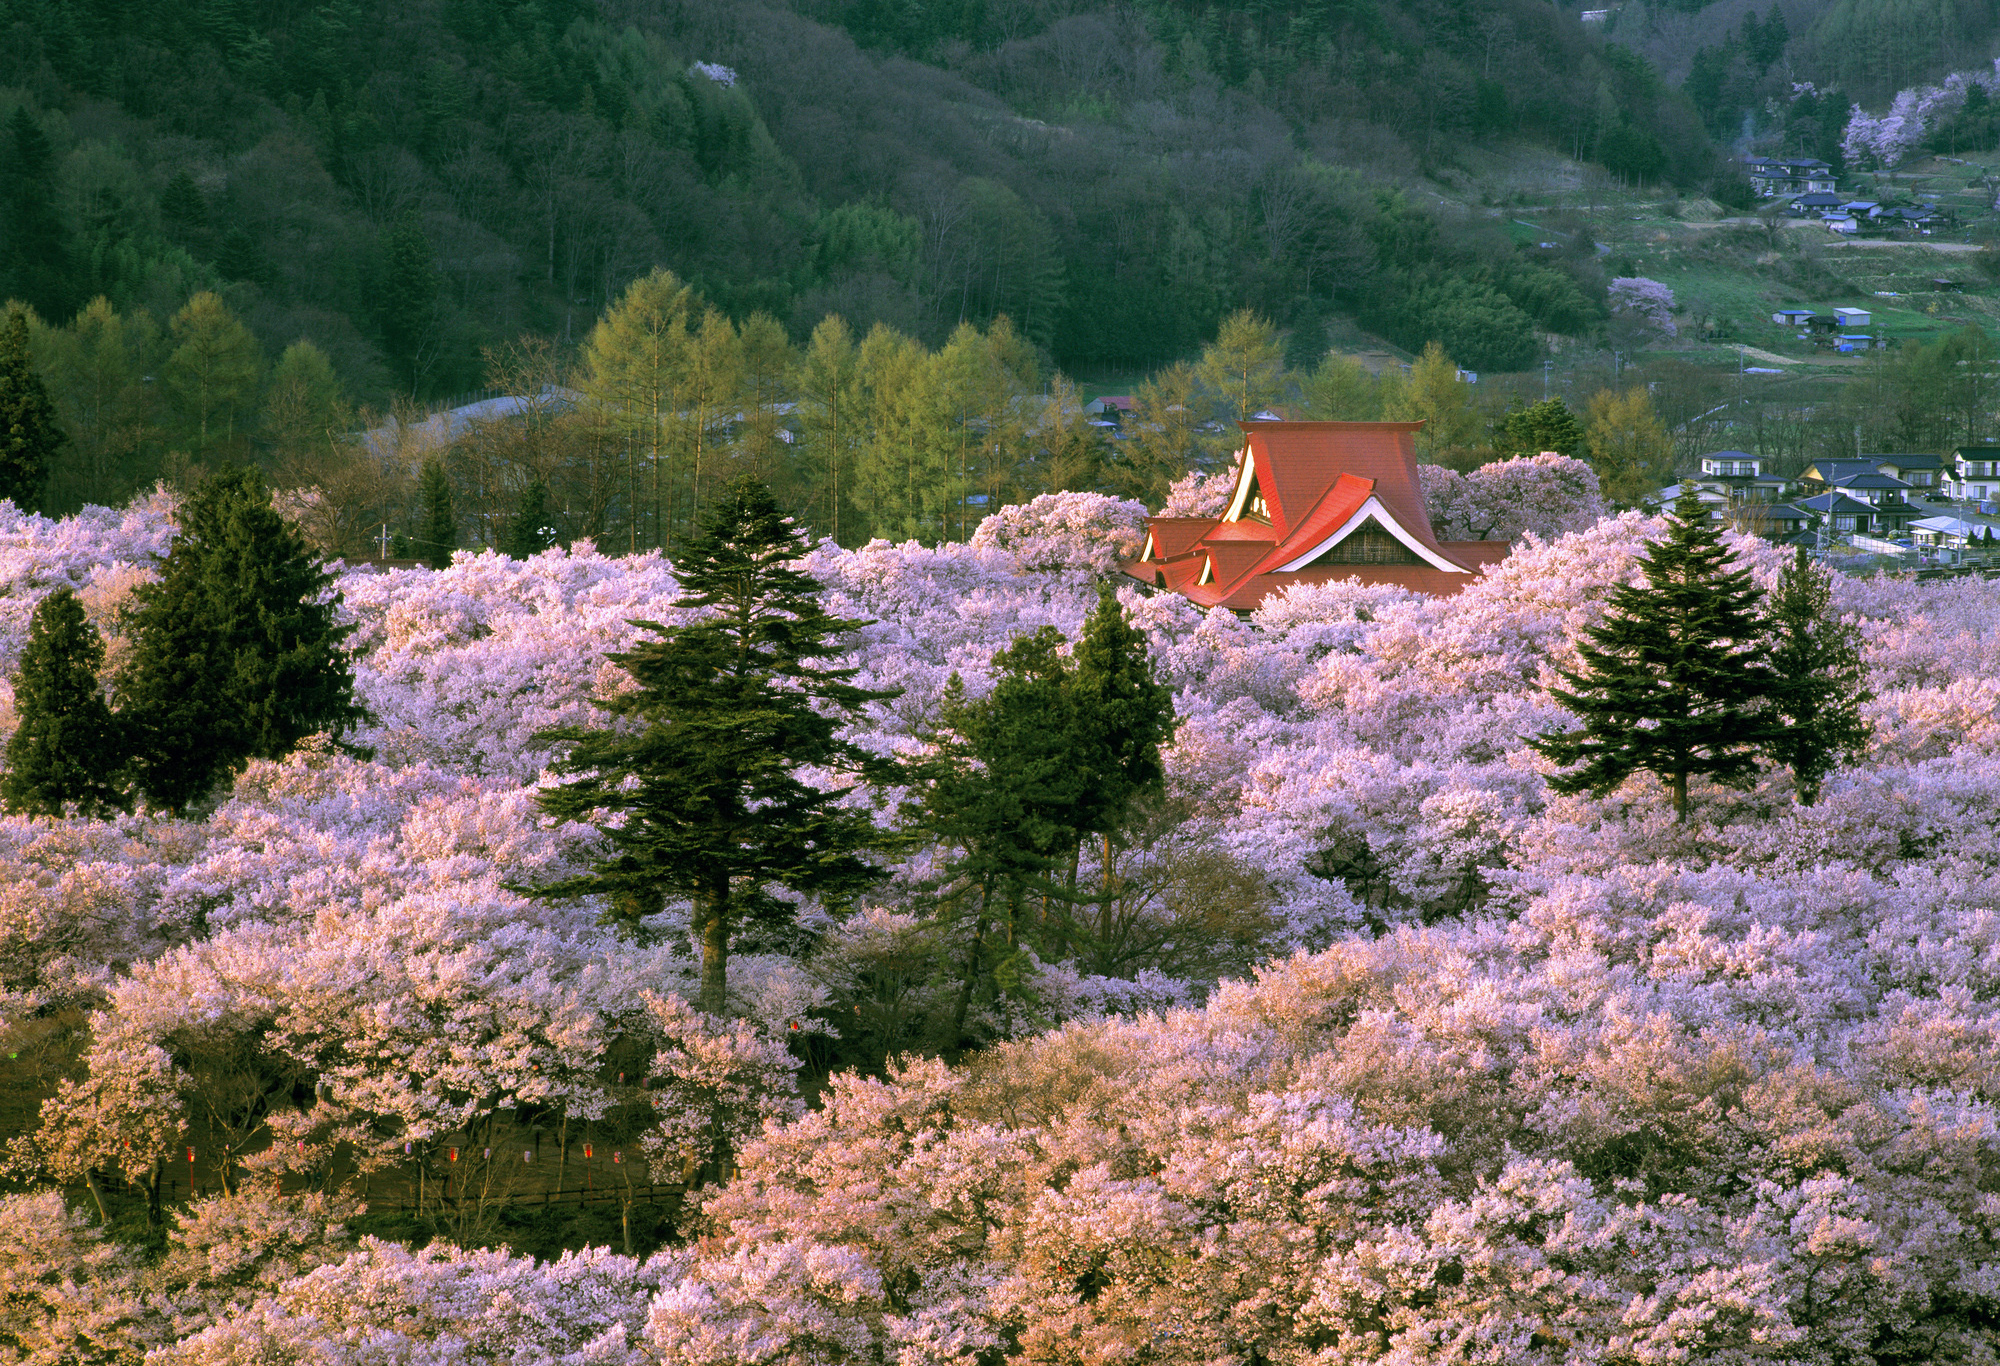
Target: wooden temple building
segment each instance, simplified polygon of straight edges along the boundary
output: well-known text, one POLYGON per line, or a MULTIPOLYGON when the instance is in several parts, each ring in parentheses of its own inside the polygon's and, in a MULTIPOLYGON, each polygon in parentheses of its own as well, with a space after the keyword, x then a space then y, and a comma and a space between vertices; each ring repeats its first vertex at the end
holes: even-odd
POLYGON ((1256 421, 1240 423, 1246 439, 1229 508, 1219 517, 1151 517, 1140 558, 1120 564, 1124 572, 1146 583, 1182 594, 1202 607, 1221 606, 1241 612, 1253 611, 1269 595, 1292 584, 1348 579, 1441 595, 1455 593, 1478 578, 1481 567, 1503 560, 1511 546, 1505 541, 1444 542, 1436 539, 1426 510, 1413 441, 1418 422, 1318 422, 1256 421))

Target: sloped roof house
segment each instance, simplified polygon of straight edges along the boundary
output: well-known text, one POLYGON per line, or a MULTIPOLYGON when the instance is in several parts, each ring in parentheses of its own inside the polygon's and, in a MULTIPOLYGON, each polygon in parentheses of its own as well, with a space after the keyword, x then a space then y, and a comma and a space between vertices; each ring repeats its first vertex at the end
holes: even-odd
POLYGON ((1443 542, 1435 536, 1424 503, 1413 440, 1422 423, 1253 421, 1240 423, 1246 441, 1230 504, 1221 517, 1152 517, 1141 556, 1120 566, 1132 577, 1184 595, 1199 605, 1253 611, 1268 595, 1292 584, 1351 579, 1440 595, 1453 594, 1478 578, 1481 567, 1503 560, 1511 546, 1505 541, 1443 542))

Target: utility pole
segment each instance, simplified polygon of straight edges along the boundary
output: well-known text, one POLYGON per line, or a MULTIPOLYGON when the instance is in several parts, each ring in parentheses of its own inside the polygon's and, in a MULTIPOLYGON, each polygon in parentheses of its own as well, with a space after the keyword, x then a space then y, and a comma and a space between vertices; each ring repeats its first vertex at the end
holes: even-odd
POLYGON ((1543 363, 1544 377, 1544 399, 1545 403, 1550 397, 1550 380, 1552 365, 1552 359, 1545 359, 1543 363))

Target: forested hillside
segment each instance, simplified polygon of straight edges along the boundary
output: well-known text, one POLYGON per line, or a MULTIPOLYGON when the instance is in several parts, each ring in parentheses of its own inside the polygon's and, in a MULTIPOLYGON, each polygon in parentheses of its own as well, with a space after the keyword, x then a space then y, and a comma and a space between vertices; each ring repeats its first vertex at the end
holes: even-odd
POLYGON ((830 312, 862 335, 880 321, 935 346, 958 324, 1002 316, 1057 364, 1152 363, 1189 353, 1231 309, 1253 305, 1285 324, 1343 311, 1411 349, 1439 336, 1466 365, 1523 368, 1546 333, 1586 332, 1600 321, 1602 285, 1591 257, 1528 260, 1492 227, 1475 230, 1421 188, 1476 146, 1524 142, 1600 163, 1623 178, 1707 186, 1719 164, 1691 106, 1641 59, 1535 0, 1316 0, 1223 7, 1166 0, 1135 6, 1017 0, 920 6, 804 0, 796 7, 658 0, 338 0, 316 5, 229 0, 169 7, 124 0, 0 0, 0 151, 6 155, 5 288, 59 324, 97 297, 161 330, 196 291, 216 290, 273 358, 303 337, 325 354, 350 399, 453 395, 487 381, 483 349, 531 332, 570 348, 633 277, 666 264, 739 324, 762 310, 800 341, 830 312))

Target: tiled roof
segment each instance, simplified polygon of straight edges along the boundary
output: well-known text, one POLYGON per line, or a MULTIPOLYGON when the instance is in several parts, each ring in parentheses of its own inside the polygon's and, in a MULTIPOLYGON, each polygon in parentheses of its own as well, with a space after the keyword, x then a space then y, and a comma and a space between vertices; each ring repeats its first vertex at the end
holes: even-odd
POLYGON ((1178 591, 1201 605, 1249 610, 1286 584, 1349 579, 1402 586, 1429 593, 1453 593, 1475 579, 1479 567, 1502 559, 1509 548, 1505 542, 1439 543, 1430 525, 1415 461, 1413 438, 1421 423, 1320 423, 1258 421, 1241 423, 1245 441, 1242 470, 1228 515, 1215 519, 1152 518, 1147 556, 1123 567, 1131 576, 1178 591), (1314 564, 1314 560, 1371 523, 1421 563, 1314 564), (1259 497, 1269 518, 1250 512, 1259 497))

